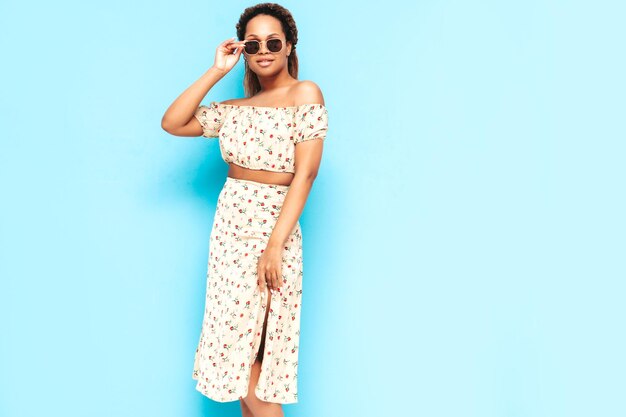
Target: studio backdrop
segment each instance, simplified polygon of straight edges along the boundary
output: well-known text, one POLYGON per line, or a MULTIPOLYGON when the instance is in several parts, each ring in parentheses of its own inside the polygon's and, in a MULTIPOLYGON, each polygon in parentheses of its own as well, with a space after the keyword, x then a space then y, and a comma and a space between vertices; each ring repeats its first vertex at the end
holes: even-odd
MULTIPOLYGON (((286 416, 560 417, 625 415, 624 395, 625 242, 624 95, 624 5, 617 1, 388 1, 384 3, 322 0, 314 2, 284 1, 298 25, 299 80, 313 80, 323 92, 330 119, 321 166, 300 220, 303 234, 304 268, 299 367, 299 402, 285 407, 286 416)), ((235 23, 248 2, 191 1, 23 2, 4 0, 0 6, 1 73, 0 228, 0 415, 5 417, 241 416, 238 402, 218 404, 195 391, 191 373, 204 307, 209 240, 217 199, 227 171, 216 138, 174 136, 161 129, 161 117, 171 102, 212 65, 217 44, 235 35, 235 23)), ((242 61, 207 94, 203 103, 244 97, 242 61)))

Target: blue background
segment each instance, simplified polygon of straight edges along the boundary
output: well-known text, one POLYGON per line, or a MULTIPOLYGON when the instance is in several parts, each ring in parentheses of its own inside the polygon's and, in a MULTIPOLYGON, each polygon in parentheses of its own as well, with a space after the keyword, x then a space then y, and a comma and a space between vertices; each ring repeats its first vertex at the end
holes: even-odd
MULTIPOLYGON (((299 28, 300 79, 311 79, 321 87, 331 116, 322 165, 301 220, 304 235, 305 269, 298 404, 284 406, 287 416, 331 416, 554 417, 626 415, 625 390, 625 178, 625 6, 620 1, 388 1, 381 3, 322 1, 281 3, 291 10, 299 28)), ((0 6, 2 65, 0 181, 2 196, 0 223, 0 416, 236 416, 239 403, 215 403, 197 392, 190 373, 203 313, 209 235, 218 193, 227 173, 215 139, 174 137, 160 129, 161 116, 174 99, 212 65, 217 44, 234 35, 236 20, 249 2, 163 1, 49 2, 4 0, 0 6)), ((203 103, 242 96, 243 60, 203 99, 203 103)))

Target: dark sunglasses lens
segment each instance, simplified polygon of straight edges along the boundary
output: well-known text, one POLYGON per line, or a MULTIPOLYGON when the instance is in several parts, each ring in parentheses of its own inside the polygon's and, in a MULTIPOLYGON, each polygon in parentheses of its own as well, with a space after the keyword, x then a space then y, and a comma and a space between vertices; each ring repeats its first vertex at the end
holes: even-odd
POLYGON ((267 41, 267 47, 270 52, 279 52, 282 48, 282 43, 281 39, 272 39, 267 41))
POLYGON ((247 41, 244 48, 246 53, 249 54, 257 54, 260 48, 260 45, 258 41, 247 41))

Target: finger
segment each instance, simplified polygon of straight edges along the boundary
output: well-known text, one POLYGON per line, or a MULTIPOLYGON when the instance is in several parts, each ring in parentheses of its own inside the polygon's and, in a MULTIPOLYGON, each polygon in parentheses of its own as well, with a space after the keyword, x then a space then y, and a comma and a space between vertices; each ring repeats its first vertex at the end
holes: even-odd
POLYGON ((272 270, 272 288, 276 291, 278 284, 278 280, 276 278, 276 271, 274 270, 272 270))
POLYGON ((242 41, 232 40, 228 42, 227 42, 225 46, 231 48, 235 48, 244 47, 245 45, 245 41, 242 41))
POLYGON ((230 53, 237 47, 238 41, 233 40, 233 38, 229 39, 228 39, 220 44, 219 47, 220 49, 225 50, 230 53))
POLYGON ((272 286, 271 271, 269 268, 270 267, 265 267, 263 273, 267 287, 271 290, 270 291, 272 290, 272 286))
POLYGON ((278 269, 277 276, 278 280, 278 284, 279 288, 282 288, 284 284, 283 267, 282 262, 278 269))
POLYGON ((277 274, 275 270, 273 270, 271 275, 272 285, 273 290, 276 291, 278 290, 278 279, 277 274))
POLYGON ((243 50, 243 45, 235 44, 234 43, 226 46, 230 53, 241 53, 243 50))
POLYGON ((281 289, 283 284, 282 279, 282 272, 278 272, 277 275, 277 289, 279 290, 281 289))
POLYGON ((266 282, 264 272, 259 269, 257 272, 258 280, 258 284, 261 291, 265 290, 266 282))
POLYGON ((280 274, 278 270, 277 269, 274 273, 274 280, 275 284, 274 286, 276 291, 279 291, 280 289, 280 274))
POLYGON ((266 272, 265 275, 265 280, 267 288, 271 291, 272 291, 272 283, 271 276, 269 272, 266 272))
POLYGON ((220 46, 224 46, 230 44, 228 43, 234 42, 235 37, 230 37, 232 38, 229 38, 223 41, 220 45, 220 46))

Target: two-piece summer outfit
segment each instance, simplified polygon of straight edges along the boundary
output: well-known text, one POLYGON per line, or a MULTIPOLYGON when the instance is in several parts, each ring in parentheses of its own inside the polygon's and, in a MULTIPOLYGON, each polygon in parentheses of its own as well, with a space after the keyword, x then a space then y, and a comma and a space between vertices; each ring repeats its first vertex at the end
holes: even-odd
MULTIPOLYGON (((234 401, 247 396, 252 365, 259 351, 269 290, 261 291, 258 284, 257 263, 267 244, 290 186, 264 183, 227 177, 219 196, 210 237, 205 309, 201 333, 194 360, 193 379, 197 380, 196 389, 209 398, 221 402, 234 401)), ((312 139, 325 139, 328 126, 328 112, 323 104, 307 104, 289 107, 242 106, 211 102, 208 106, 200 105, 194 114, 203 127, 203 137, 219 137, 220 152, 224 161, 252 169, 295 173, 295 144, 312 139)), ((261 371, 255 393, 258 398, 265 401, 285 404, 297 402, 297 380, 303 269, 302 254, 302 233, 299 220, 284 244, 282 256, 282 285, 272 297, 266 330, 261 371)))

